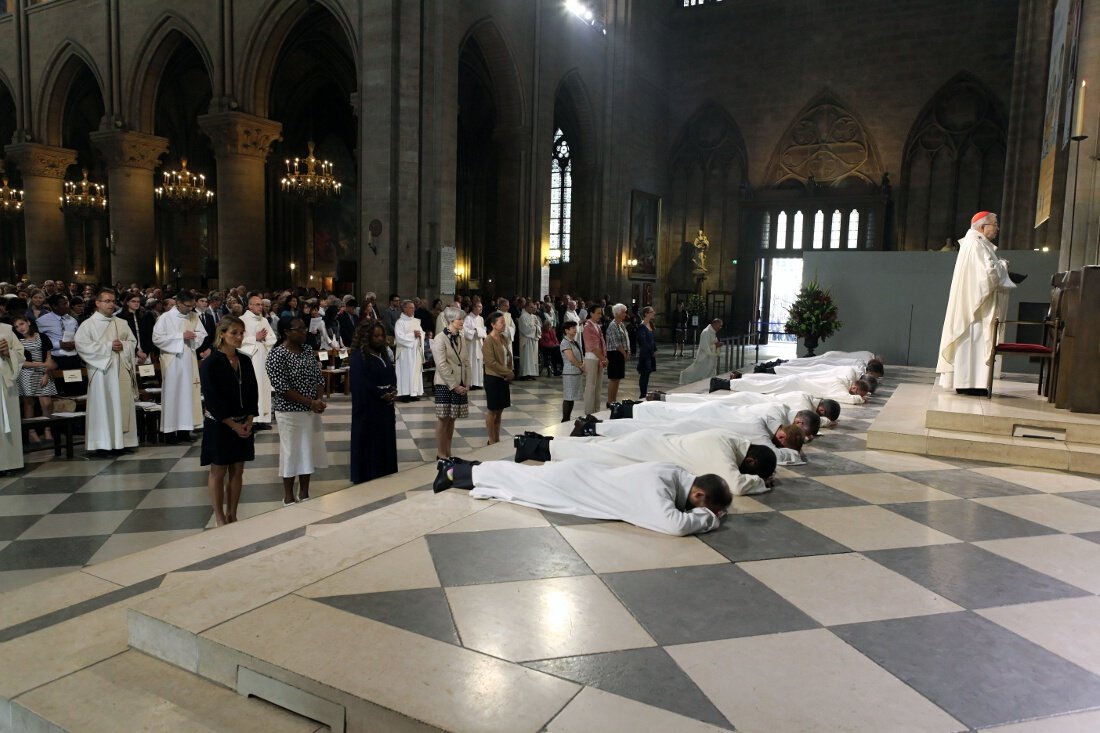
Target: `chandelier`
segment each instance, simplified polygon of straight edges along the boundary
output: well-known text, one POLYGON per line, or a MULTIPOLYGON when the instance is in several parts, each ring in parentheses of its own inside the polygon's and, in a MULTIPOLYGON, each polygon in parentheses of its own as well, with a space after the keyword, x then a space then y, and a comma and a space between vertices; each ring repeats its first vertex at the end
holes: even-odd
POLYGON ((193 210, 200 210, 206 208, 213 200, 215 196, 214 192, 206 189, 205 174, 195 174, 187 169, 187 157, 182 157, 181 162, 181 169, 177 171, 163 171, 163 185, 155 188, 155 195, 158 202, 186 213, 193 210))
POLYGON ((332 162, 317 159, 314 154, 315 143, 311 140, 308 144, 308 157, 304 159, 286 159, 287 172, 280 182, 282 192, 287 195, 299 196, 311 204, 321 199, 339 195, 343 185, 334 178, 332 162))
POLYGON ((7 217, 13 217, 17 216, 22 212, 24 192, 20 190, 9 187, 9 182, 4 172, 3 162, 0 160, 0 216, 7 217))
POLYGON ((85 167, 82 171, 83 180, 79 182, 69 181, 64 182, 64 195, 60 196, 60 207, 63 212, 76 214, 83 217, 93 216, 106 211, 107 207, 107 199, 105 195, 105 188, 102 184, 92 183, 88 181, 88 171, 85 167))

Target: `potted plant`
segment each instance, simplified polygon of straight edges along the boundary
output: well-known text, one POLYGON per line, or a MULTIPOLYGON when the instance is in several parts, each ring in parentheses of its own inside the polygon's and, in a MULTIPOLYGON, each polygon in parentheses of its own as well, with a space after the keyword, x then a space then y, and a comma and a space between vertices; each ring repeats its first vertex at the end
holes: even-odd
POLYGON ((823 290, 814 279, 802 287, 795 300, 788 309, 788 318, 784 327, 785 331, 804 339, 804 343, 807 350, 807 356, 815 356, 814 350, 820 342, 833 335, 842 325, 837 316, 838 310, 829 290, 823 290))

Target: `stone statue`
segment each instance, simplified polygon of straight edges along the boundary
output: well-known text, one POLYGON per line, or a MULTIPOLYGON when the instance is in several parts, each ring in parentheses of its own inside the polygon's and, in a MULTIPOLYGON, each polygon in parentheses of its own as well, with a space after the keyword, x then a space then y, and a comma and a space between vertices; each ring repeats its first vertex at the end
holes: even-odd
POLYGON ((705 276, 708 272, 706 265, 706 253, 709 246, 709 241, 702 229, 692 244, 695 249, 695 254, 692 260, 694 267, 693 274, 705 276))

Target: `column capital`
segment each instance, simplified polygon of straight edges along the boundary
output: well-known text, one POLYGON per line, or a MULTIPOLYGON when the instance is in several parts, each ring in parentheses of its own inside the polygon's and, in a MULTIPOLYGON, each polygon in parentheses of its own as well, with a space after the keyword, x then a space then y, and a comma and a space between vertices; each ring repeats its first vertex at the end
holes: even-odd
POLYGON ((265 160, 271 149, 272 144, 281 139, 281 123, 265 118, 239 112, 218 112, 199 116, 198 122, 201 129, 212 141, 216 155, 231 154, 256 157, 265 160))
POLYGON ((5 147, 4 152, 18 165, 23 176, 33 176, 59 179, 63 179, 67 168, 77 162, 77 154, 74 150, 34 143, 16 143, 5 147))
POLYGON ((105 157, 109 168, 134 168, 152 171, 159 166, 161 157, 168 151, 169 139, 134 131, 114 130, 92 132, 89 136, 91 141, 105 157))

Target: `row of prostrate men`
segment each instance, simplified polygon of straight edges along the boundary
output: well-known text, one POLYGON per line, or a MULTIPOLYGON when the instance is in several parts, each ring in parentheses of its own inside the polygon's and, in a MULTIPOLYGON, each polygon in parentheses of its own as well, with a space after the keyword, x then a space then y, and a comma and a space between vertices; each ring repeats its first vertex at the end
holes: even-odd
POLYGON ((515 437, 515 460, 478 462, 452 458, 439 464, 433 487, 437 494, 450 488, 471 490, 471 497, 500 500, 548 511, 597 519, 625 521, 646 529, 681 536, 716 530, 735 497, 767 492, 776 484, 776 467, 806 463, 803 445, 819 438, 822 426, 834 426, 840 418, 841 403, 858 407, 871 398, 884 374, 883 362, 870 352, 828 352, 819 356, 758 365, 757 372, 710 379, 708 393, 649 393, 646 401, 613 403, 608 421, 589 415, 565 426, 570 435, 546 436, 531 432, 515 437))

